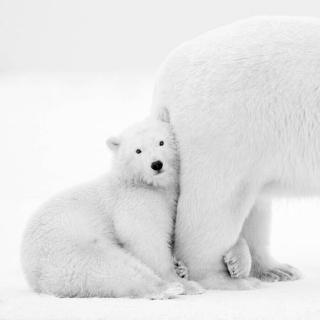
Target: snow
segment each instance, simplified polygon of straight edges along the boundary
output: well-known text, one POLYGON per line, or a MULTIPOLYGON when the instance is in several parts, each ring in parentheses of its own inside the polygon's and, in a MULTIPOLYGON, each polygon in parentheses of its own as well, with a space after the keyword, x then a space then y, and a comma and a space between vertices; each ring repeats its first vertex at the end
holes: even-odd
POLYGON ((177 299, 162 301, 151 301, 143 299, 104 299, 100 298, 80 299, 75 298, 65 299, 36 294, 29 289, 23 277, 19 262, 19 250, 22 233, 27 220, 38 205, 52 194, 64 188, 91 178, 106 171, 111 158, 104 144, 105 138, 118 132, 128 124, 143 117, 149 110, 152 92, 153 79, 152 75, 135 73, 127 74, 77 73, 0 74, 0 144, 1 148, 0 185, 1 196, 0 209, 2 221, 0 227, 0 320, 36 319, 124 319, 128 320, 161 319, 245 319, 320 319, 320 237, 318 232, 320 219, 318 212, 320 201, 316 199, 282 200, 275 202, 272 241, 272 250, 276 257, 297 267, 304 273, 304 279, 295 282, 266 284, 262 289, 247 291, 210 291, 198 296, 182 296, 177 299))
POLYGON ((123 319, 150 320, 155 319, 174 320, 181 319, 185 320, 204 319, 243 319, 247 320, 254 319, 280 319, 285 320, 304 319, 311 320, 320 318, 320 278, 315 268, 305 268, 304 271, 307 277, 299 282, 268 284, 265 288, 251 291, 212 291, 196 296, 182 296, 177 299, 162 301, 153 301, 142 299, 64 298, 56 298, 31 292, 24 282, 20 273, 14 274, 15 279, 2 282, 0 292, 0 319, 4 320, 15 319, 13 320, 26 319, 34 320, 55 319, 71 320, 76 319, 94 320, 99 319, 123 319))

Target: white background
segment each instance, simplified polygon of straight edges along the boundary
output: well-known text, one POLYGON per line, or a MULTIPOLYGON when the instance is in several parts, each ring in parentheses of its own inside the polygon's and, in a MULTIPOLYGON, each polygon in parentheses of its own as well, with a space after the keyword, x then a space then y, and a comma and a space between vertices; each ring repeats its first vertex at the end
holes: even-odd
POLYGON ((133 69, 138 71, 145 70, 154 71, 169 51, 183 41, 191 38, 200 33, 235 20, 255 15, 275 14, 280 15, 320 15, 318 0, 309 1, 285 0, 225 0, 221 1, 213 0, 101 0, 0 0, 0 70, 9 70, 22 71, 26 70, 55 71, 115 71, 133 69))
MULTIPOLYGON (((22 232, 28 219, 37 206, 51 195, 64 188, 95 177, 108 169, 111 156, 104 144, 106 138, 120 131, 129 124, 144 117, 149 110, 155 73, 158 66, 170 50, 180 43, 214 27, 257 14, 303 15, 320 16, 320 1, 235 1, 168 1, 139 1, 29 0, 0 0, 0 146, 1 150, 0 171, 0 188, 2 196, 0 202, 0 312, 2 300, 9 291, 12 300, 22 287, 27 290, 19 265, 19 247, 22 232)), ((312 199, 275 200, 272 239, 272 249, 276 256, 301 268, 308 275, 319 270, 320 264, 319 200, 312 199)))

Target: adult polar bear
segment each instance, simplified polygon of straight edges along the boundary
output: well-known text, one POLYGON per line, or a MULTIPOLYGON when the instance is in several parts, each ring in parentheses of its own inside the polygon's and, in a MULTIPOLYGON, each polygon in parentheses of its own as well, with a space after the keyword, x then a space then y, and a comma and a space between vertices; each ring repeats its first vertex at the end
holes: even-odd
POLYGON ((275 195, 301 195, 320 194, 320 20, 306 18, 260 17, 238 22, 209 32, 178 47, 167 59, 160 70, 155 89, 153 106, 156 114, 167 108, 180 146, 181 164, 181 186, 176 229, 176 255, 188 265, 191 278, 196 279, 207 288, 241 288, 249 285, 243 280, 232 280, 226 276, 225 267, 222 262, 223 255, 237 240, 240 234, 246 239, 251 251, 253 264, 252 275, 258 278, 272 281, 297 279, 300 273, 290 266, 280 264, 271 258, 268 250, 271 198, 275 195))

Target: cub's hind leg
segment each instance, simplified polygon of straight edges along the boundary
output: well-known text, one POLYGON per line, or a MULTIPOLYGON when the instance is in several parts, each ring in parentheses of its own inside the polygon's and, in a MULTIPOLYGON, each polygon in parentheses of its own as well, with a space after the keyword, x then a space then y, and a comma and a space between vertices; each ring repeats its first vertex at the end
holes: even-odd
POLYGON ((252 261, 250 251, 247 243, 244 238, 240 237, 236 244, 232 248, 228 250, 224 257, 224 261, 230 274, 231 278, 247 278, 250 274, 252 261))
MULTIPOLYGON (((32 256, 27 253, 31 251, 25 246, 23 258, 24 269, 28 279, 32 279, 32 287, 37 288, 37 291, 62 297, 145 297, 153 299, 163 299, 172 298, 184 292, 182 285, 178 283, 169 284, 156 275, 152 270, 122 248, 112 243, 107 243, 103 240, 82 244, 71 242, 69 238, 69 241, 61 241, 62 246, 53 246, 43 255, 41 251, 35 252, 34 250, 32 256), (38 256, 37 270, 35 270, 35 265, 29 262, 36 256, 38 256)), ((32 246, 33 242, 29 242, 27 246, 32 246)))
POLYGON ((101 290, 110 290, 111 296, 120 297, 124 296, 148 298, 153 299, 164 299, 173 298, 185 292, 181 284, 177 283, 170 283, 165 281, 155 274, 153 270, 148 267, 135 257, 125 251, 123 248, 116 247, 102 261, 99 255, 97 259, 93 259, 93 264, 88 268, 92 281, 89 290, 96 290, 101 282, 101 290))

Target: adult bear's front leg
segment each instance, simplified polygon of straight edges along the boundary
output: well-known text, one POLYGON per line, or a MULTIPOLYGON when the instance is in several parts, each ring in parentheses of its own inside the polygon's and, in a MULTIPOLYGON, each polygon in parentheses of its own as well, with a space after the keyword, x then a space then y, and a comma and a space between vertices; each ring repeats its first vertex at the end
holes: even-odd
POLYGON ((225 170, 215 162, 213 158, 208 155, 202 158, 201 164, 190 155, 187 161, 182 162, 181 181, 181 192, 178 204, 178 209, 176 225, 176 238, 175 249, 178 259, 184 261, 189 269, 190 279, 198 281, 207 289, 249 289, 257 286, 258 280, 250 279, 231 279, 223 261, 223 256, 236 242, 242 229, 243 223, 255 200, 256 188, 245 180, 236 175, 230 170, 225 170))

